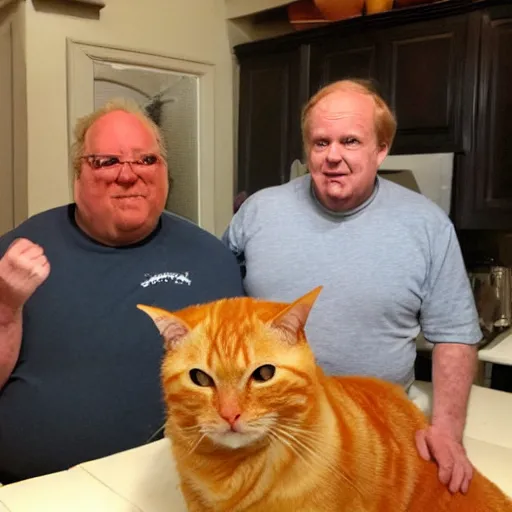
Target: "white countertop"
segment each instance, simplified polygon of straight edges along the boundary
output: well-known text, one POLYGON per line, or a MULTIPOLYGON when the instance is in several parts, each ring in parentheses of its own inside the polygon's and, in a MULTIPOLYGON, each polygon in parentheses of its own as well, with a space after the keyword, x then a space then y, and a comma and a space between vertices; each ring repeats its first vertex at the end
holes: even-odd
POLYGON ((479 360, 487 362, 512 366, 512 329, 508 329, 496 337, 490 344, 479 350, 478 354, 479 360))
POLYGON ((68 470, 0 487, 0 512, 188 512, 179 487, 178 478, 168 439, 163 439, 156 442, 100 459, 81 464, 68 470))

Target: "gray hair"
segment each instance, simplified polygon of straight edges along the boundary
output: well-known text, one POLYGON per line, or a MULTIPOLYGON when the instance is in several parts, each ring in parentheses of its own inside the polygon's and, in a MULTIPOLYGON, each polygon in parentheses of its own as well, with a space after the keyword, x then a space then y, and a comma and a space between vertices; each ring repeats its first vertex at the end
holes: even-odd
POLYGON ((167 152, 161 131, 157 124, 153 121, 135 101, 124 98, 120 98, 111 100, 95 111, 78 119, 74 129, 74 141, 70 149, 71 162, 76 176, 80 176, 81 164, 81 159, 83 155, 86 135, 88 131, 95 122, 106 114, 116 111, 122 111, 134 115, 144 123, 154 134, 162 157, 165 163, 167 162, 167 152))

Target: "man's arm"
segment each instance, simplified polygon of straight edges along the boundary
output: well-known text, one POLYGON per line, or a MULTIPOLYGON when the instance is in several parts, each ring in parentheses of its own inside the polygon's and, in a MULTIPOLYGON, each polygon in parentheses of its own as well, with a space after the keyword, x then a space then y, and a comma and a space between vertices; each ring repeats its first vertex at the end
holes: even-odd
POLYGON ((12 372, 17 361, 20 352, 22 333, 22 315, 21 310, 14 313, 0 303, 0 390, 2 389, 12 372))
POLYGON ((476 373, 477 352, 475 345, 470 345, 451 343, 437 343, 433 349, 432 362, 433 402, 432 425, 450 434, 461 443, 464 429, 467 411, 467 405, 472 384, 476 373))
POLYGON ((425 338, 435 343, 433 354, 433 408, 432 423, 427 429, 419 431, 416 436, 416 442, 420 455, 427 460, 433 459, 437 462, 439 480, 448 486, 450 492, 467 492, 473 471, 462 443, 462 436, 465 423, 468 397, 474 377, 476 354, 475 345, 482 337, 473 295, 454 227, 451 223, 447 223, 431 235, 430 251, 431 259, 425 283, 425 294, 420 313, 420 324, 425 338))
POLYGON ((475 373, 477 356, 475 346, 455 343, 437 343, 433 351, 432 373, 433 387, 433 407, 431 424, 427 429, 416 432, 416 443, 420 456, 427 460, 434 459, 438 466, 438 476, 440 481, 447 486, 452 493, 460 491, 467 493, 473 474, 473 468, 466 454, 462 441, 466 418, 468 400, 475 373))
POLYGON ((20 352, 22 333, 22 310, 25 303, 39 286, 45 281, 49 274, 50 270, 49 264, 42 248, 26 239, 18 239, 11 244, 4 255, 0 260, 0 390, 5 385, 14 368, 20 352))

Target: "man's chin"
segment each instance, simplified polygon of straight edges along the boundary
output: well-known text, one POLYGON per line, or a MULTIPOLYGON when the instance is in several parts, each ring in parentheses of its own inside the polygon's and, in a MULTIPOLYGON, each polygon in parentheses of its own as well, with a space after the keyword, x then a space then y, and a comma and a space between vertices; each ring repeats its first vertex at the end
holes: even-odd
POLYGON ((126 215, 117 218, 113 228, 120 242, 126 244, 135 243, 150 235, 155 226, 155 223, 149 223, 147 215, 126 215))
POLYGON ((347 195, 350 188, 349 176, 341 176, 327 180, 325 187, 326 193, 332 195, 347 195))
POLYGON ((328 201, 332 201, 336 202, 349 200, 352 194, 352 190, 350 186, 346 183, 333 182, 328 185, 324 190, 324 196, 328 201))

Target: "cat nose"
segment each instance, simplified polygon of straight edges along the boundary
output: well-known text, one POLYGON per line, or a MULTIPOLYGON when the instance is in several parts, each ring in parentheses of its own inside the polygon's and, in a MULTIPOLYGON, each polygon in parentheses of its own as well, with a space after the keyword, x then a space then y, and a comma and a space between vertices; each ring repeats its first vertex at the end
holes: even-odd
POLYGON ((234 427, 236 422, 240 417, 240 413, 235 412, 231 412, 225 411, 227 412, 221 412, 221 417, 227 422, 228 422, 231 427, 234 427))
POLYGON ((235 430, 235 424, 239 419, 241 415, 241 408, 236 396, 234 396, 228 392, 224 392, 219 394, 219 399, 218 410, 219 416, 223 419, 230 425, 232 430, 235 430))

